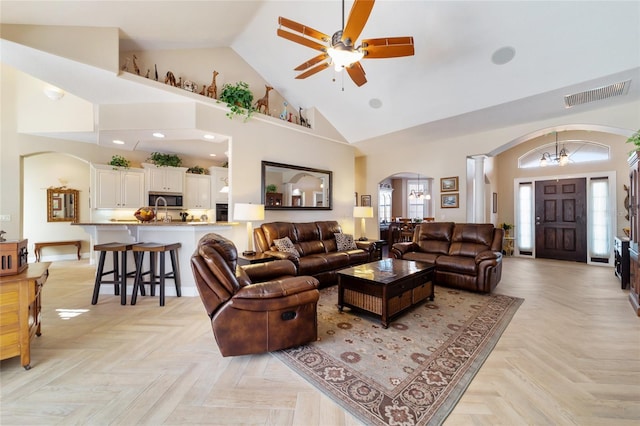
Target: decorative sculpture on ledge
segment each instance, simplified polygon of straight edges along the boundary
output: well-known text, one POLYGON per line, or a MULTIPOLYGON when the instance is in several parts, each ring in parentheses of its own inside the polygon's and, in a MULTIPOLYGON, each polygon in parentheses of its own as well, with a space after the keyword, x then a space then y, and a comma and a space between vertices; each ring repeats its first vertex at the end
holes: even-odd
POLYGON ((266 91, 265 95, 262 98, 258 99, 255 105, 255 110, 256 108, 257 112, 261 112, 261 108, 264 106, 265 107, 265 111, 264 113, 268 115, 269 111, 269 92, 274 88, 268 85, 265 85, 266 91))

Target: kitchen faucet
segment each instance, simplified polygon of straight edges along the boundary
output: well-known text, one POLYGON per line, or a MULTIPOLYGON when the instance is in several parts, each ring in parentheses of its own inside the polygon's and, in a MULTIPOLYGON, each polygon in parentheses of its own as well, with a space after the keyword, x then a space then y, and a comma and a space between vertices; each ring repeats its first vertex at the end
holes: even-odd
POLYGON ((167 202, 165 198, 161 196, 160 196, 156 198, 154 212, 155 215, 154 222, 157 222, 158 218, 158 205, 159 201, 163 201, 164 202, 165 216, 164 220, 167 221, 168 217, 168 211, 167 202))

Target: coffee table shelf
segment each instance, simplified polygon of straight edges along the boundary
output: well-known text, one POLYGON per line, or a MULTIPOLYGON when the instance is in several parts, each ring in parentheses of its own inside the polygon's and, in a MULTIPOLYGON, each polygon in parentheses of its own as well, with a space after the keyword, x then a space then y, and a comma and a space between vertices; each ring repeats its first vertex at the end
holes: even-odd
POLYGON ((383 327, 387 328, 391 320, 407 309, 428 298, 434 300, 434 289, 433 285, 434 273, 434 265, 428 263, 389 258, 338 271, 338 306, 341 312, 345 306, 365 311, 375 315, 380 316, 383 327))

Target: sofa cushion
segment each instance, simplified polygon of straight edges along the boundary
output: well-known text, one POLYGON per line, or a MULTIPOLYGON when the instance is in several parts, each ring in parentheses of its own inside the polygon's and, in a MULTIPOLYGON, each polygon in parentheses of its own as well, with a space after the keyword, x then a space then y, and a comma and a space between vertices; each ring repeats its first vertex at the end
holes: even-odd
POLYGON ((453 234, 454 226, 454 222, 432 222, 430 223, 423 223, 418 226, 414 233, 414 241, 419 247, 421 252, 432 253, 437 255, 448 254, 453 234))
POLYGON ((435 261, 436 268, 440 271, 445 271, 468 275, 477 275, 477 264, 473 257, 459 256, 453 256, 443 255, 438 257, 435 261))
POLYGON ((475 256, 482 252, 490 249, 494 238, 494 226, 491 224, 459 224, 455 226, 450 248, 448 254, 452 256, 462 256, 475 258, 475 256))
POLYGON ((347 252, 341 251, 343 252, 338 252, 326 253, 322 255, 326 259, 327 263, 327 269, 335 269, 348 266, 350 265, 350 258, 347 252))
POLYGON ((327 260, 326 255, 313 255, 301 257, 298 264, 298 275, 313 275, 330 269, 327 265, 327 260))
POLYGON ((337 251, 341 251, 359 249, 356 245, 354 240, 353 235, 340 233, 335 233, 336 245, 337 251))
POLYGON ((403 255, 402 259, 407 260, 426 262, 431 263, 435 263, 436 259, 441 255, 433 253, 415 252, 408 252, 403 255))
POLYGON ((355 265, 363 263, 366 263, 370 261, 370 253, 362 249, 356 249, 352 250, 348 250, 340 253, 346 253, 349 257, 349 265, 355 265))
POLYGON ((274 245, 278 251, 291 253, 297 257, 301 256, 299 252, 295 247, 289 237, 282 238, 273 240, 274 245))

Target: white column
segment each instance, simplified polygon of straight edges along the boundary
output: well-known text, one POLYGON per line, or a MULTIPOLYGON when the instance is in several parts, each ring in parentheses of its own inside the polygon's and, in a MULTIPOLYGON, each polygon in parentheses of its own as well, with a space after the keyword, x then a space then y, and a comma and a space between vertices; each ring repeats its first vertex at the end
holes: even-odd
POLYGON ((474 223, 486 223, 485 212, 485 182, 484 163, 486 156, 484 155, 479 155, 477 156, 473 156, 475 169, 473 190, 474 192, 474 223))

